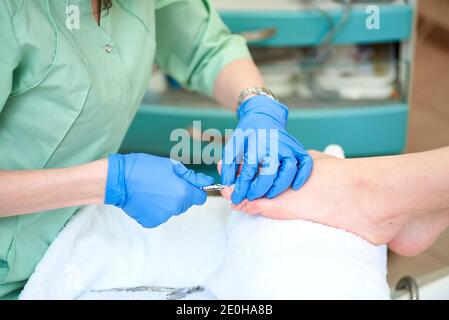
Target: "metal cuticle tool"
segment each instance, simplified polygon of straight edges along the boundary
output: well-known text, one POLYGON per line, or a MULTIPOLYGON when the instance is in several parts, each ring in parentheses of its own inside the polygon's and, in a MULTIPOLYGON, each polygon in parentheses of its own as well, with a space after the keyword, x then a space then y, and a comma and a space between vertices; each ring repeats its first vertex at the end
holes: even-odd
POLYGON ((209 186, 203 187, 202 186, 202 190, 204 190, 206 192, 215 192, 220 191, 226 187, 225 185, 219 184, 214 184, 209 186))
POLYGON ((116 288, 101 290, 93 290, 90 292, 102 293, 115 292, 119 293, 128 292, 136 293, 137 292, 151 292, 156 293, 165 294, 165 298, 168 300, 175 300, 182 299, 191 294, 204 291, 206 289, 202 286, 198 286, 181 288, 168 287, 148 286, 139 286, 137 287, 130 287, 116 288))

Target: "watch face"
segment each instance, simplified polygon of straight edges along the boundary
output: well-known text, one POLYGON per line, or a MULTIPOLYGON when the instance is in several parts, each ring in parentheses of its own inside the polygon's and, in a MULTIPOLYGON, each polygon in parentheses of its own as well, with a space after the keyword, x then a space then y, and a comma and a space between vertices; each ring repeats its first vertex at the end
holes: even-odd
POLYGON ((271 98, 276 101, 278 101, 278 100, 270 90, 266 88, 262 87, 251 87, 243 90, 242 91, 239 96, 238 101, 238 105, 241 105, 248 95, 254 94, 259 95, 263 95, 271 98))

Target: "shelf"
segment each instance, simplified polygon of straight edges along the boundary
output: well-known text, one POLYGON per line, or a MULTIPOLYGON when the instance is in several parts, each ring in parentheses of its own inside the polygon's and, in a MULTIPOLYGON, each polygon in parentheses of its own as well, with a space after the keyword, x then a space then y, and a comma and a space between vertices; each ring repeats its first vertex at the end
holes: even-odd
MULTIPOLYGON (((288 128, 289 132, 301 141, 306 147, 321 150, 329 144, 340 144, 345 150, 348 156, 369 156, 400 153, 404 149, 408 114, 408 104, 399 102, 384 105, 360 106, 355 106, 343 108, 328 107, 291 110, 289 117, 288 128)), ((183 128, 187 130, 192 127, 193 121, 201 121, 201 129, 216 128, 223 133, 225 129, 234 129, 237 123, 235 116, 232 112, 212 107, 186 107, 163 105, 154 105, 143 104, 140 109, 125 138, 121 150, 125 152, 145 152, 165 156, 169 156, 171 148, 179 141, 170 141, 170 135, 174 129, 183 128)))
MULTIPOLYGON (((312 46, 320 44, 329 29, 329 24, 326 17, 317 11, 311 10, 278 10, 274 11, 262 10, 221 10, 220 15, 232 31, 237 33, 275 30, 273 35, 265 40, 250 42, 252 46, 312 46)), ((354 5, 348 22, 338 33, 333 40, 335 44, 375 43, 380 42, 395 42, 410 39, 413 22, 413 7, 406 3, 394 3, 392 4, 379 4, 380 12, 380 26, 379 30, 366 28, 365 22, 368 15, 365 11, 366 5, 354 5)), ((342 9, 333 7, 326 11, 333 21, 338 21, 342 15, 342 9)))
MULTIPOLYGON (((283 62, 279 63, 273 62, 259 65, 266 84, 280 100, 292 110, 330 108, 336 109, 349 107, 378 106, 407 102, 409 62, 387 61, 382 60, 368 63, 339 63, 331 62, 319 65, 302 66, 294 59, 287 63, 283 62), (398 79, 399 69, 404 69, 407 76, 403 83, 398 79)), ((199 108, 219 108, 217 102, 204 96, 181 89, 169 89, 165 92, 160 94, 152 94, 148 91, 143 102, 152 105, 199 108)), ((355 56, 350 51, 348 55, 355 56)))
MULTIPOLYGON (((195 112, 201 112, 201 110, 207 110, 214 109, 220 112, 222 110, 219 104, 213 99, 191 92, 184 90, 171 90, 162 95, 157 95, 147 94, 144 99, 143 105, 164 107, 165 106, 178 108, 182 110, 195 110, 195 112)), ((375 106, 386 106, 404 102, 403 95, 399 95, 386 100, 370 100, 366 99, 360 100, 350 100, 328 101, 309 98, 305 99, 298 96, 292 96, 282 97, 280 100, 289 107, 290 111, 309 109, 315 110, 328 109, 338 110, 348 108, 361 108, 375 106)))

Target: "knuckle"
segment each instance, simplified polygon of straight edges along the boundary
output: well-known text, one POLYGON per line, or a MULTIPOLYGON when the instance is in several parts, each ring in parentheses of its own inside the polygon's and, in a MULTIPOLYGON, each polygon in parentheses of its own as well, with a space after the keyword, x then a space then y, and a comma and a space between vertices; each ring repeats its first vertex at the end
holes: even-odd
POLYGON ((253 169, 244 166, 241 171, 240 175, 242 178, 243 179, 248 180, 254 177, 255 175, 255 173, 253 169))
POLYGON ((290 171, 294 171, 292 170, 296 171, 298 169, 297 166, 297 162, 289 162, 287 163, 283 166, 285 170, 290 171))

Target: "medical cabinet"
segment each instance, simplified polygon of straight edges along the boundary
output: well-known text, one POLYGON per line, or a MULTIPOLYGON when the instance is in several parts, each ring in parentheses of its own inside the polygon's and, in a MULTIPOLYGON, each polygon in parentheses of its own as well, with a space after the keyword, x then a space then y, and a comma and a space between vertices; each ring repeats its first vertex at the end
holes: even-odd
MULTIPOLYGON (((348 157, 394 154, 401 153, 405 147, 409 104, 409 91, 412 60, 415 1, 397 0, 386 1, 304 0, 269 0, 253 1, 212 0, 230 30, 245 36, 267 84, 290 109, 288 130, 308 148, 322 150, 329 144, 340 144, 348 157)), ((126 152, 136 151, 168 156, 172 147, 178 141, 170 141, 170 134, 174 129, 184 128, 190 131, 193 140, 201 138, 201 132, 192 132, 192 123, 196 120, 201 121, 201 130, 234 128, 237 121, 233 112, 221 108, 212 100, 184 90, 170 88, 159 94, 146 96, 124 140, 121 151, 126 152)), ((210 141, 203 141, 203 146, 210 141)))

